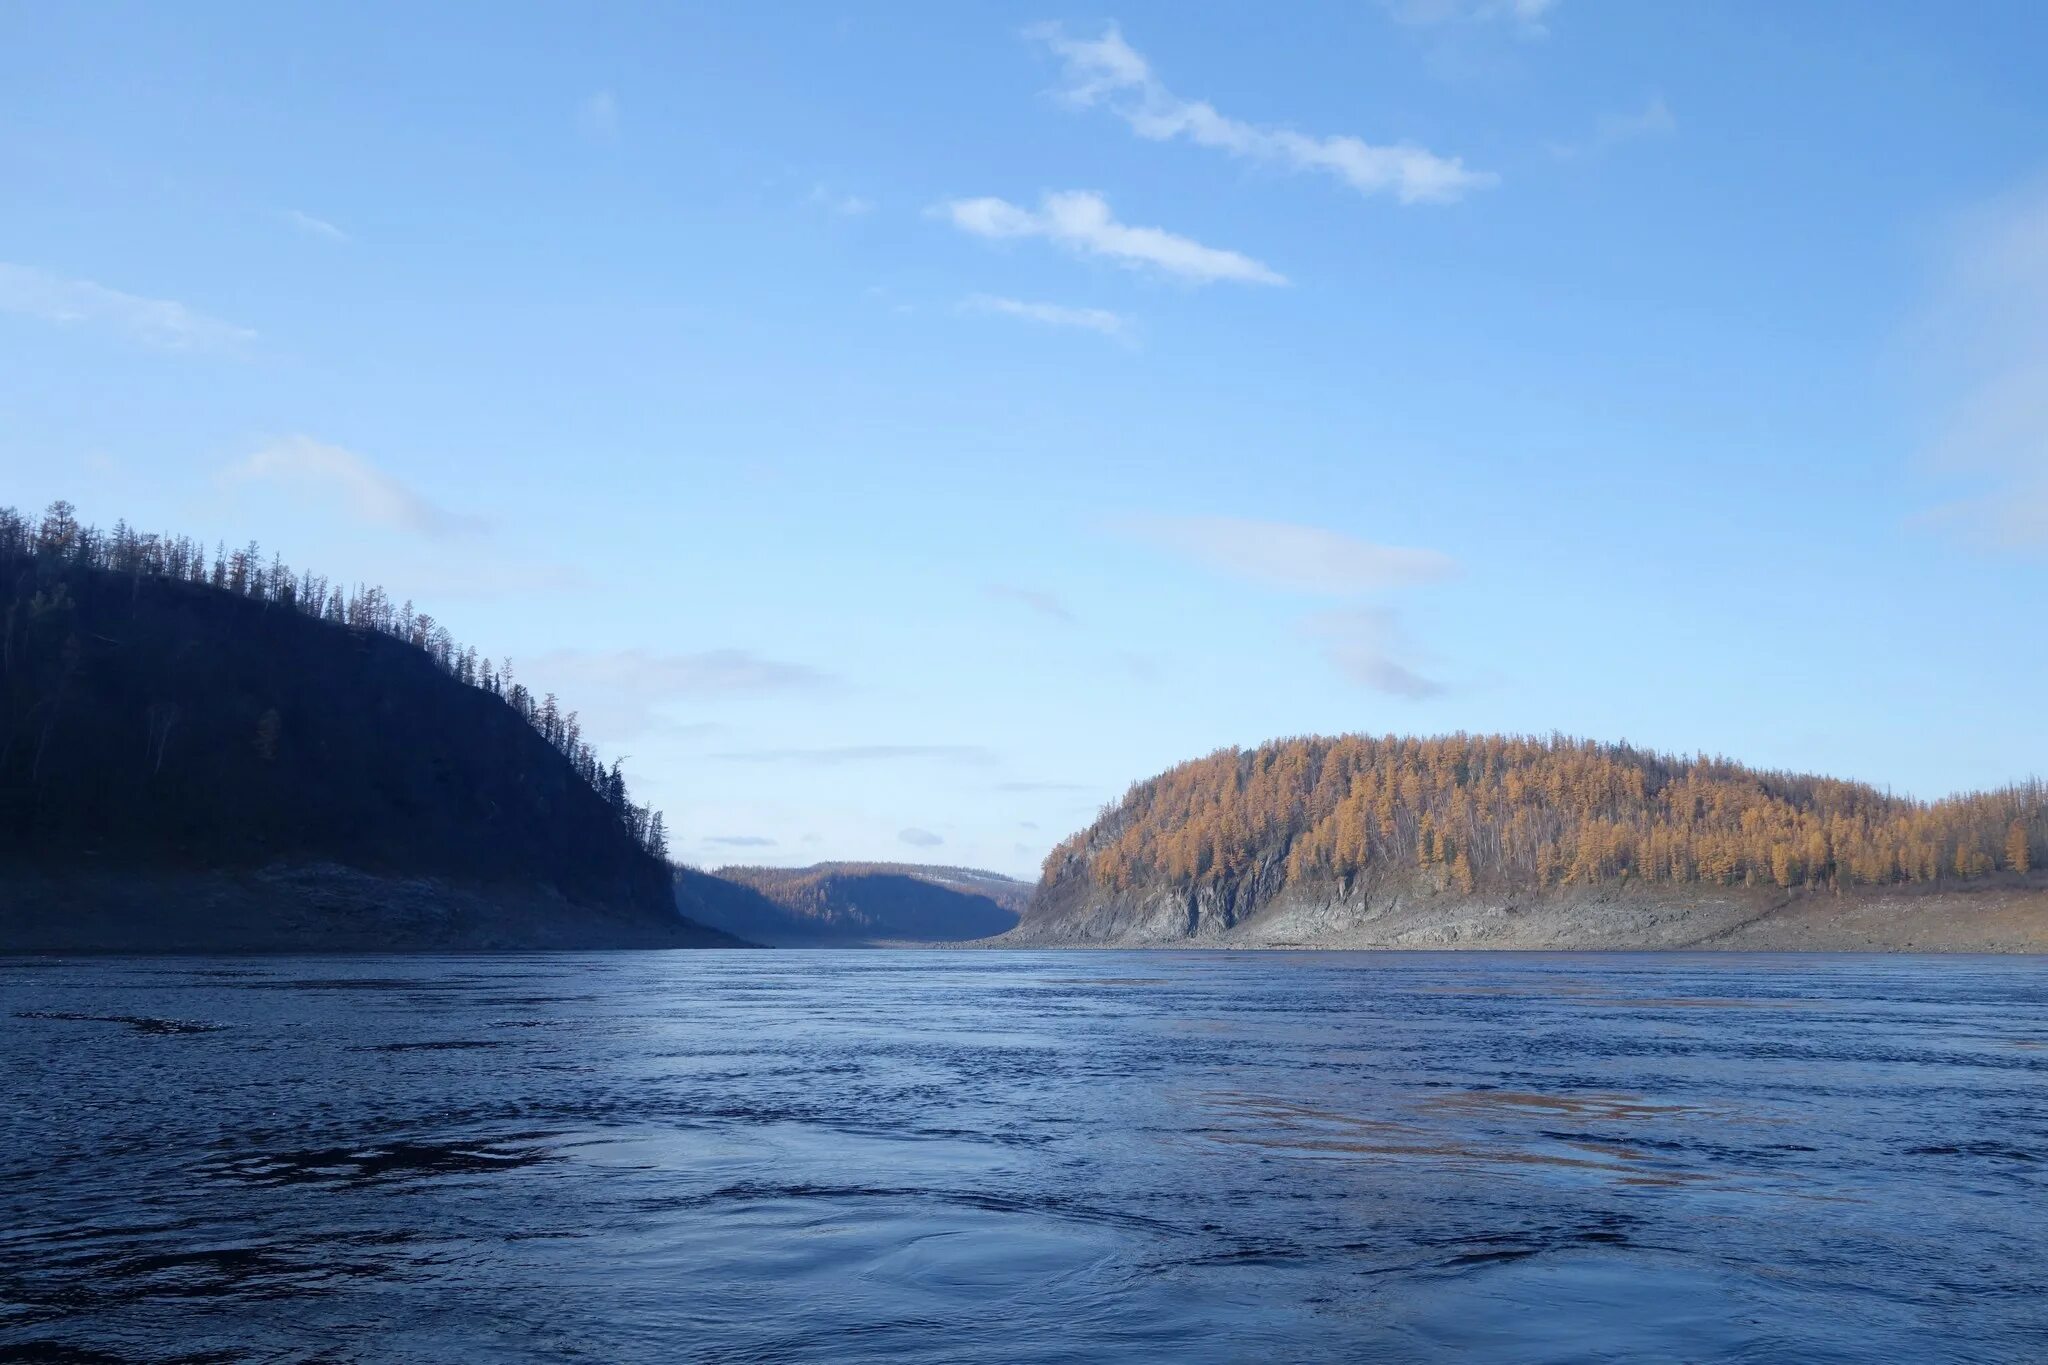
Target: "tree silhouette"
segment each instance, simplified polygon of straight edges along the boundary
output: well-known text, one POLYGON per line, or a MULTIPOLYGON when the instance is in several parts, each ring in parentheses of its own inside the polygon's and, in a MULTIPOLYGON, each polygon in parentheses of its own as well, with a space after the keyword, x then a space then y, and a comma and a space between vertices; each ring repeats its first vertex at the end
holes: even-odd
MULTIPOLYGON (((297 575, 274 553, 267 564, 255 540, 230 553, 221 541, 210 555, 204 545, 184 536, 136 533, 123 520, 108 534, 80 523, 73 503, 58 499, 34 522, 12 508, 0 507, 0 569, 11 579, 24 570, 30 575, 26 591, 16 591, 0 621, 0 679, 9 680, 12 710, 17 714, 0 745, 0 770, 21 742, 29 747, 31 775, 41 775, 65 686, 75 668, 79 642, 74 636, 59 647, 73 666, 58 669, 54 678, 35 682, 15 675, 14 660, 24 631, 62 615, 69 599, 65 576, 74 573, 121 575, 137 585, 149 579, 207 585, 225 594, 270 603, 343 628, 389 637, 423 653, 447 676, 500 698, 565 757, 581 780, 611 805, 620 823, 649 851, 665 858, 667 831, 646 807, 632 804, 618 763, 607 769, 583 740, 574 712, 565 716, 552 693, 537 708, 530 692, 513 681, 509 659, 495 669, 472 648, 458 646, 440 624, 408 602, 397 608, 382 588, 358 584, 345 588, 312 571, 297 575)), ((146 763, 159 770, 180 720, 176 705, 152 705, 147 714, 146 763)), ((253 742, 266 761, 276 754, 282 728, 273 712, 263 717, 253 742)))

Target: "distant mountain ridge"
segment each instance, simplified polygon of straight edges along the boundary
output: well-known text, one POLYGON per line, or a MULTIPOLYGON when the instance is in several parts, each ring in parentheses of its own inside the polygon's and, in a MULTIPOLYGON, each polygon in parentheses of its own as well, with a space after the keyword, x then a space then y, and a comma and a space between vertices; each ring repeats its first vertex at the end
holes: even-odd
POLYGON ((1220 751, 1135 784, 1122 800, 1050 853, 1030 907, 1004 943, 1566 947, 1756 947, 2048 949, 2048 880, 2035 870, 2048 854, 2048 791, 2039 780, 1929 803, 1900 798, 1862 784, 1572 739, 1458 735, 1433 738, 1313 737, 1220 751))
MULTIPOLYGON (((732 942, 679 914, 657 816, 628 802, 616 769, 602 769, 554 698, 536 699, 420 615, 398 610, 374 588, 349 594, 248 551, 207 553, 187 540, 85 528, 62 502, 36 522, 0 508, 0 950, 190 950, 469 947, 683 946, 732 942)), ((691 882, 682 904, 705 898, 691 882)))
POLYGON ((827 862, 800 868, 730 866, 717 869, 718 878, 754 889, 772 908, 756 906, 711 914, 707 922, 751 940, 792 945, 891 942, 955 942, 989 937, 1012 929, 1032 889, 1030 884, 987 871, 960 867, 894 863, 827 862))

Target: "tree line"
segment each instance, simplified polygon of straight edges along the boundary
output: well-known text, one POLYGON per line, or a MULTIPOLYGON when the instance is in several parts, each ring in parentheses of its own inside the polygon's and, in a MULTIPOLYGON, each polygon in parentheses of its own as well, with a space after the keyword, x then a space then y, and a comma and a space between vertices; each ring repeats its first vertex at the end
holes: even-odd
POLYGON ((1534 889, 1624 881, 1725 886, 1832 887, 1979 881, 1997 874, 2026 875, 2048 855, 2048 790, 2038 779, 1936 801, 1913 800, 1850 781, 1752 769, 1720 757, 1678 758, 1629 746, 1571 739, 1458 734, 1439 738, 1306 737, 1215 753, 1135 785, 1092 826, 1055 849, 1046 862, 1048 879, 1084 864, 1106 889, 1128 890, 1153 884, 1311 886, 1347 895, 1367 877, 1415 878, 1460 891, 1534 889))
MULTIPOLYGON (((607 767, 583 738, 578 713, 565 709, 553 692, 539 697, 515 679, 511 659, 492 660, 455 641, 446 628, 408 600, 398 604, 381 587, 343 584, 310 571, 295 572, 275 553, 266 558, 256 541, 234 550, 219 542, 213 550, 186 536, 137 531, 121 520, 109 532, 81 523, 71 502, 58 500, 37 519, 0 506, 0 564, 25 560, 49 576, 76 570, 194 584, 288 609, 344 629, 379 634, 418 649, 452 679, 498 698, 567 759, 577 776, 608 803, 622 825, 645 850, 666 860, 669 840, 662 813, 632 801, 618 760, 607 767)), ((49 593, 41 592, 26 602, 31 613, 50 603, 49 593)), ((10 605, 7 638, 12 639, 12 616, 23 604, 10 605)))

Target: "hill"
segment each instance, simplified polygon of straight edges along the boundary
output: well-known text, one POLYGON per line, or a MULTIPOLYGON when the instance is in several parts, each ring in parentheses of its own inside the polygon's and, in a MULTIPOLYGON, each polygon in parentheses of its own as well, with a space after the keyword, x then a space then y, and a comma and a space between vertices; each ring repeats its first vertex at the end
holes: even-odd
POLYGON ((84 528, 62 502, 35 522, 0 508, 0 909, 0 949, 262 949, 682 945, 730 941, 677 914, 659 817, 631 803, 618 770, 602 768, 554 697, 539 700, 432 622, 373 588, 349 592, 246 550, 211 554, 184 539, 84 528))
POLYGON ((1013 928, 1031 889, 1029 884, 986 871, 914 864, 829 862, 802 868, 724 867, 716 876, 757 890, 765 904, 733 907, 710 916, 706 922, 755 941, 796 946, 890 942, 953 942, 991 937, 1013 928))
POLYGON ((2034 870, 2048 854, 2048 792, 2039 781, 1927 803, 1894 796, 1862 784, 1572 739, 1458 735, 1439 738, 1308 737, 1218 752, 1139 783, 1089 827, 1056 847, 1012 943, 1234 943, 1247 945, 1581 947, 2048 948, 2048 886, 2034 870))

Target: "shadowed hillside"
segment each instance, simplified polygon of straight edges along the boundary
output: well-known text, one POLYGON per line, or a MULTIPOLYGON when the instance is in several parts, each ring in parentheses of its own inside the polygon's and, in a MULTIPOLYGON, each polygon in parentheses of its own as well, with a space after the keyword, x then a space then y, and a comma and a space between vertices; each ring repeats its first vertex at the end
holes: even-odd
POLYGON ((1013 928, 1031 889, 1028 884, 988 872, 962 868, 885 863, 825 863, 803 868, 729 867, 718 869, 718 877, 755 889, 765 903, 707 920, 735 934, 759 941, 797 944, 815 942, 951 942, 989 937, 1013 928))
MULTIPOLYGON (((1576 740, 1461 735, 1435 739, 1305 738, 1216 753, 1145 781, 1047 857, 1043 882, 1014 938, 1021 941, 1162 941, 1210 939, 1369 943, 1393 931, 1429 942, 1431 906, 1461 924, 1482 911, 1501 915, 1499 936, 1529 947, 1529 908, 1602 905, 1658 914, 1658 945, 1675 946, 1686 934, 1664 921, 1685 905, 1719 905, 1731 916, 1795 904, 1810 918, 1821 896, 1838 908, 1882 902, 1922 915, 1968 891, 1972 908, 2012 905, 2022 918, 2048 908, 2035 867, 2048 851, 2048 789, 2034 781, 1930 803, 1897 797, 1866 785, 1576 740)), ((1588 920, 1561 934, 1629 930, 1588 920)), ((1736 924, 1702 916, 1715 933, 1736 924)))
POLYGON ((357 947, 680 944, 720 938, 677 916, 657 818, 627 801, 622 779, 600 767, 551 696, 539 705, 422 616, 394 611, 376 589, 349 595, 246 553, 208 558, 188 542, 82 528, 61 503, 35 525, 0 511, 0 857, 10 894, 0 921, 0 947, 357 947))

